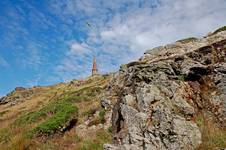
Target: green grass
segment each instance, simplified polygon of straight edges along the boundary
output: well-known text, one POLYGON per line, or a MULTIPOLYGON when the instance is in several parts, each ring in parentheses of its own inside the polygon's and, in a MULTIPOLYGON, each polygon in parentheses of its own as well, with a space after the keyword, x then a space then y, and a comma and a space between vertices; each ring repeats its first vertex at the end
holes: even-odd
POLYGON ((194 37, 191 37, 189 38, 184 39, 176 41, 179 42, 183 44, 189 43, 190 42, 194 42, 198 40, 198 39, 194 37))
POLYGON ((86 96, 89 97, 94 97, 99 94, 100 94, 100 93, 102 89, 99 87, 87 87, 85 88, 84 88, 76 92, 75 91, 75 95, 79 96, 80 95, 86 96))
POLYGON ((61 104, 61 107, 59 111, 51 117, 46 120, 42 123, 38 125, 35 129, 38 133, 47 134, 49 135, 50 134, 54 133, 58 128, 62 126, 70 119, 72 115, 78 112, 78 109, 74 106, 69 103, 63 102, 65 103, 61 104))
POLYGON ((62 106, 64 106, 64 102, 62 101, 57 101, 55 102, 55 101, 48 104, 48 105, 44 107, 37 111, 26 113, 21 116, 15 121, 15 125, 21 126, 22 125, 33 123, 37 121, 41 118, 49 116, 58 112, 61 111, 62 106))
POLYGON ((100 94, 102 89, 99 87, 86 87, 84 88, 74 92, 68 92, 68 93, 64 95, 64 99, 66 99, 68 101, 75 103, 85 101, 89 101, 94 99, 92 98, 94 98, 98 95, 100 94))
POLYGON ((44 119, 44 122, 40 123, 35 129, 31 130, 31 133, 27 134, 30 136, 36 133, 50 134, 55 132, 58 128, 68 121, 71 117, 72 116, 77 115, 78 111, 77 107, 73 106, 72 103, 69 102, 64 100, 60 100, 58 101, 54 101, 48 104, 48 105, 37 111, 25 114, 20 117, 16 120, 14 125, 19 126, 30 124, 44 119))
MULTIPOLYGON (((64 143, 69 144, 73 147, 74 143, 79 146, 81 142, 83 149, 102 149, 103 143, 110 142, 110 140, 106 141, 110 137, 110 133, 105 133, 109 135, 104 136, 104 133, 98 133, 96 136, 96 130, 90 135, 84 139, 83 137, 78 137, 75 132, 66 132, 64 138, 57 134, 62 127, 73 119, 77 119, 83 121, 84 117, 83 115, 88 116, 98 111, 100 112, 99 115, 95 115, 99 122, 103 121, 105 112, 98 106, 98 100, 103 88, 97 86, 102 86, 106 82, 98 83, 96 78, 89 82, 91 83, 95 81, 96 85, 89 85, 85 82, 84 86, 90 86, 80 89, 79 91, 77 87, 69 87, 63 86, 59 88, 57 86, 57 92, 53 91, 46 96, 46 102, 38 103, 36 108, 30 110, 30 107, 27 107, 28 110, 21 111, 20 113, 16 115, 13 122, 9 122, 10 126, 7 127, 7 129, 0 129, 0 149, 32 149, 37 147, 41 149, 55 149, 64 148, 64 143), (78 116, 78 109, 75 105, 84 107, 82 106, 84 105, 77 102, 84 102, 89 106, 83 110, 82 109, 80 116, 78 116), (59 140, 55 143, 55 139, 59 140), (52 142, 52 137, 54 137, 54 139, 52 142), (44 144, 42 140, 45 140, 44 144), (57 135, 52 135, 55 133, 57 135), (91 109, 88 111, 86 110, 91 109)), ((1 110, 0 113, 0 117, 6 115, 6 111, 1 110)))
POLYGON ((196 122, 199 127, 202 134, 202 143, 198 149, 202 150, 203 149, 218 149, 225 148, 226 146, 226 129, 217 128, 212 122, 208 120, 202 115, 198 115, 196 119, 196 122))
POLYGON ((11 134, 10 133, 9 129, 1 129, 0 132, 0 143, 5 143, 9 141, 10 139, 11 134))
POLYGON ((220 28, 213 32, 212 35, 213 35, 226 30, 226 26, 224 26, 220 28))
POLYGON ((105 118, 104 118, 106 111, 105 109, 101 109, 101 111, 99 113, 99 119, 101 123, 104 123, 105 122, 105 118))
POLYGON ((94 142, 94 141, 88 139, 84 141, 83 140, 83 144, 81 148, 79 149, 82 150, 103 150, 100 148, 102 148, 99 144, 94 142))
POLYGON ((83 141, 80 148, 78 149, 83 150, 102 150, 103 148, 103 144, 104 144, 111 141, 111 134, 108 132, 104 130, 101 130, 96 133, 96 138, 94 139, 87 139, 83 141))
MULTIPOLYGON (((75 92, 68 92, 63 95, 59 98, 51 102, 46 106, 45 106, 37 111, 26 113, 21 116, 17 119, 13 125, 14 126, 23 126, 29 124, 37 123, 42 122, 39 124, 33 129, 28 133, 28 137, 29 137, 36 133, 49 135, 50 134, 55 133, 58 128, 62 126, 73 116, 73 117, 78 114, 78 110, 74 105, 73 107, 73 103, 84 101, 91 100, 101 92, 101 88, 99 87, 87 87, 75 92)), ((104 113, 105 112, 101 111, 100 116, 100 122, 104 122, 104 113)))
POLYGON ((68 95, 64 97, 65 100, 71 103, 79 103, 84 101, 88 101, 88 97, 86 96, 81 95, 77 96, 72 95, 68 95))
POLYGON ((87 117, 93 116, 98 109, 99 108, 94 108, 96 107, 92 108, 91 108, 87 111, 82 114, 82 116, 89 116, 87 117))

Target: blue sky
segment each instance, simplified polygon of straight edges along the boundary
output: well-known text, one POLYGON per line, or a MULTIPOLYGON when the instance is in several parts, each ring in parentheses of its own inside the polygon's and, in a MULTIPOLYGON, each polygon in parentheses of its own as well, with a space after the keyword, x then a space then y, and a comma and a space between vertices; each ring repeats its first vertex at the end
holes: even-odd
POLYGON ((29 87, 37 85, 49 85, 77 78, 82 78, 90 75, 93 55, 97 57, 98 65, 99 70, 104 73, 109 72, 116 71, 120 65, 139 58, 148 49, 175 41, 182 38, 193 36, 200 37, 217 28, 226 24, 226 0, 133 0, 65 0, 0 0, 0 96, 4 95, 18 86, 29 87), (86 25, 88 21, 90 26, 86 25))

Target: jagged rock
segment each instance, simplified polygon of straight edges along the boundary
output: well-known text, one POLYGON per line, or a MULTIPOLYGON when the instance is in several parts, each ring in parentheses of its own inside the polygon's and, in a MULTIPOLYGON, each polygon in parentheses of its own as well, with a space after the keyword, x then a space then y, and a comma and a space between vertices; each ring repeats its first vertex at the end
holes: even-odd
POLYGON ((108 109, 110 107, 111 103, 111 101, 106 99, 101 99, 101 103, 100 101, 101 105, 101 107, 105 109, 108 109))
POLYGON ((5 101, 5 97, 1 97, 0 100, 0 104, 8 103, 6 102, 5 101))
POLYGON ((114 106, 112 119, 113 133, 113 144, 106 144, 104 147, 105 150, 125 150, 129 149, 162 150, 168 150, 181 149, 190 150, 195 149, 202 143, 201 133, 194 119, 199 111, 204 111, 222 128, 226 127, 226 37, 226 31, 200 39, 190 42, 178 42, 164 46, 159 47, 145 52, 144 56, 137 61, 121 66, 120 71, 116 73, 109 86, 114 91, 117 96, 117 102, 114 106))
POLYGON ((189 118, 193 116, 195 114, 195 110, 194 107, 191 106, 187 101, 187 99, 186 99, 184 94, 185 90, 181 89, 179 89, 174 95, 173 100, 176 102, 174 103, 178 110, 179 111, 187 118, 189 117, 189 118))
POLYGON ((65 125, 61 127, 60 130, 62 132, 68 131, 69 130, 73 128, 76 124, 78 120, 76 119, 78 118, 73 118, 71 119, 67 122, 64 124, 65 125))
POLYGON ((130 106, 134 106, 134 105, 136 102, 136 100, 134 96, 130 95, 126 95, 124 98, 124 103, 130 106))
POLYGON ((105 118, 104 129, 107 129, 105 130, 109 129, 110 126, 111 128, 111 120, 112 114, 112 110, 108 111, 106 111, 105 114, 105 118))
POLYGON ((103 150, 120 150, 120 148, 116 145, 108 144, 104 144, 103 148, 105 149, 103 150))
POLYGON ((142 87, 138 87, 135 93, 136 93, 138 105, 139 110, 142 111, 147 111, 149 108, 150 104, 160 100, 163 98, 160 93, 160 91, 158 87, 154 85, 148 85, 146 84, 142 87))

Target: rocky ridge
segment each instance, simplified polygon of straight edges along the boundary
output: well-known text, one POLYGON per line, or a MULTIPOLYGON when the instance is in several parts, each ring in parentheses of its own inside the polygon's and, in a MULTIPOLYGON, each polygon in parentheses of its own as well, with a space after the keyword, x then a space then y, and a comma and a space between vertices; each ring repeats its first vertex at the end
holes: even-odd
POLYGON ((112 94, 116 95, 117 103, 114 105, 112 118, 113 136, 113 144, 104 144, 104 150, 133 150, 142 149, 151 150, 168 149, 172 150, 177 149, 198 149, 202 143, 202 134, 198 125, 198 116, 202 114, 211 121, 219 128, 225 130, 226 124, 226 30, 218 33, 210 35, 201 39, 183 40, 164 46, 159 47, 146 51, 144 55, 137 61, 121 66, 120 70, 112 80, 108 87, 112 94))

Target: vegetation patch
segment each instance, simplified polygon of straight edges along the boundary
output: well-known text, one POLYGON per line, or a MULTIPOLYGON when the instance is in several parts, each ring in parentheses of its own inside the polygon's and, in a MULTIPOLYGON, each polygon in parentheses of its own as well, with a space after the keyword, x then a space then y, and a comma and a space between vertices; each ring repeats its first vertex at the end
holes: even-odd
POLYGON ((79 148, 81 150, 102 150, 103 148, 103 144, 108 142, 111 141, 111 134, 108 132, 104 130, 100 130, 96 133, 96 137, 93 139, 87 139, 82 142, 79 148))
POLYGON ((69 103, 65 102, 64 102, 60 104, 61 106, 60 110, 51 117, 46 120, 42 123, 38 125, 35 129, 36 132, 44 134, 48 134, 48 135, 53 133, 58 129, 64 125, 71 117, 74 114, 78 112, 78 109, 74 106, 69 103))
POLYGON ((48 135, 53 133, 58 129, 60 128, 58 127, 62 127, 70 118, 72 113, 78 112, 76 111, 78 110, 73 107, 68 107, 68 109, 62 112, 59 112, 57 113, 52 117, 48 119, 36 127, 35 130, 40 133, 48 134, 48 135))
POLYGON ((54 101, 50 103, 49 104, 38 111, 28 113, 23 115, 16 120, 15 123, 16 126, 20 126, 30 124, 44 119, 44 122, 41 123, 27 135, 31 136, 35 133, 37 133, 50 134, 55 132, 58 128, 64 124, 73 116, 78 113, 78 111, 77 107, 73 106, 70 102, 62 100, 58 100, 60 101, 54 101))
POLYGON ((10 139, 11 134, 9 130, 7 129, 1 129, 0 132, 0 143, 7 143, 10 139))
POLYGON ((92 108, 82 114, 84 116, 88 116, 89 117, 93 116, 98 109, 99 108, 92 108))
POLYGON ((55 114, 57 114, 68 108, 68 106, 70 106, 74 108, 75 110, 75 107, 70 105, 72 105, 72 104, 68 102, 61 100, 57 100, 59 101, 53 101, 46 106, 37 111, 26 113, 19 117, 15 122, 16 125, 20 125, 29 124, 37 121, 41 118, 51 116, 55 114))
MULTIPOLYGON (((64 94, 59 98, 51 102, 46 106, 45 106, 37 111, 30 112, 22 115, 15 121, 14 126, 20 126, 41 122, 38 125, 27 134, 29 138, 30 137, 34 135, 32 134, 42 134, 49 135, 53 133, 74 117, 78 115, 78 111, 77 107, 73 106, 73 103, 78 102, 84 101, 91 100, 101 92, 101 88, 99 87, 87 87, 82 89, 75 92, 69 92, 64 94)), ((104 113, 105 112, 101 111, 98 119, 98 123, 104 122, 104 113)), ((93 112, 89 112, 87 113, 91 113, 93 112)))
MULTIPOLYGON (((48 91, 44 90, 39 94, 35 94, 31 99, 28 104, 26 100, 24 103, 24 107, 19 107, 19 114, 16 110, 15 113, 10 110, 10 115, 8 118, 7 110, 9 109, 0 110, 0 116, 7 117, 4 121, 4 126, 9 126, 5 129, 0 129, 0 149, 34 149, 38 147, 40 149, 70 149, 74 147, 93 149, 102 149, 103 141, 107 139, 101 138, 101 133, 98 132, 100 135, 96 135, 97 131, 95 129, 93 132, 85 131, 85 139, 83 136, 79 137, 75 131, 74 132, 77 121, 82 122, 86 119, 86 116, 91 116, 97 120, 98 124, 104 121, 104 116, 105 112, 100 108, 98 100, 104 86, 107 82, 102 78, 92 78, 92 80, 86 81, 80 86, 68 86, 68 84, 57 85, 52 87, 48 91), (81 110, 78 116, 78 108, 82 109, 81 110), (65 134, 57 134, 60 132, 65 134), (11 118, 11 111, 13 113, 11 118), (99 111, 99 114, 95 113, 99 111)), ((104 130, 99 132, 105 132, 104 130)))
POLYGON ((198 149, 202 150, 203 149, 222 149, 226 147, 226 131, 225 129, 217 128, 211 121, 206 119, 203 115, 199 115, 196 119, 196 122, 199 127, 202 134, 202 143, 198 149))
POLYGON ((71 92, 67 93, 65 97, 63 98, 67 101, 74 102, 76 103, 77 102, 88 101, 92 100, 101 93, 102 88, 98 87, 86 87, 84 88, 79 90, 75 92, 71 92))
POLYGON ((183 44, 189 43, 190 42, 194 42, 198 40, 198 39, 194 37, 191 37, 187 38, 180 40, 176 41, 179 42, 183 44))
POLYGON ((99 113, 99 116, 95 118, 94 117, 94 121, 93 119, 89 124, 89 126, 100 124, 102 124, 100 123, 104 124, 106 120, 105 121, 104 115, 105 117, 106 110, 105 109, 101 109, 99 113))
POLYGON ((216 34, 223 31, 226 31, 226 26, 222 27, 213 32, 212 35, 216 34))
POLYGON ((101 109, 101 111, 99 113, 99 118, 101 123, 104 123, 105 122, 105 118, 104 118, 106 111, 105 109, 101 109))

